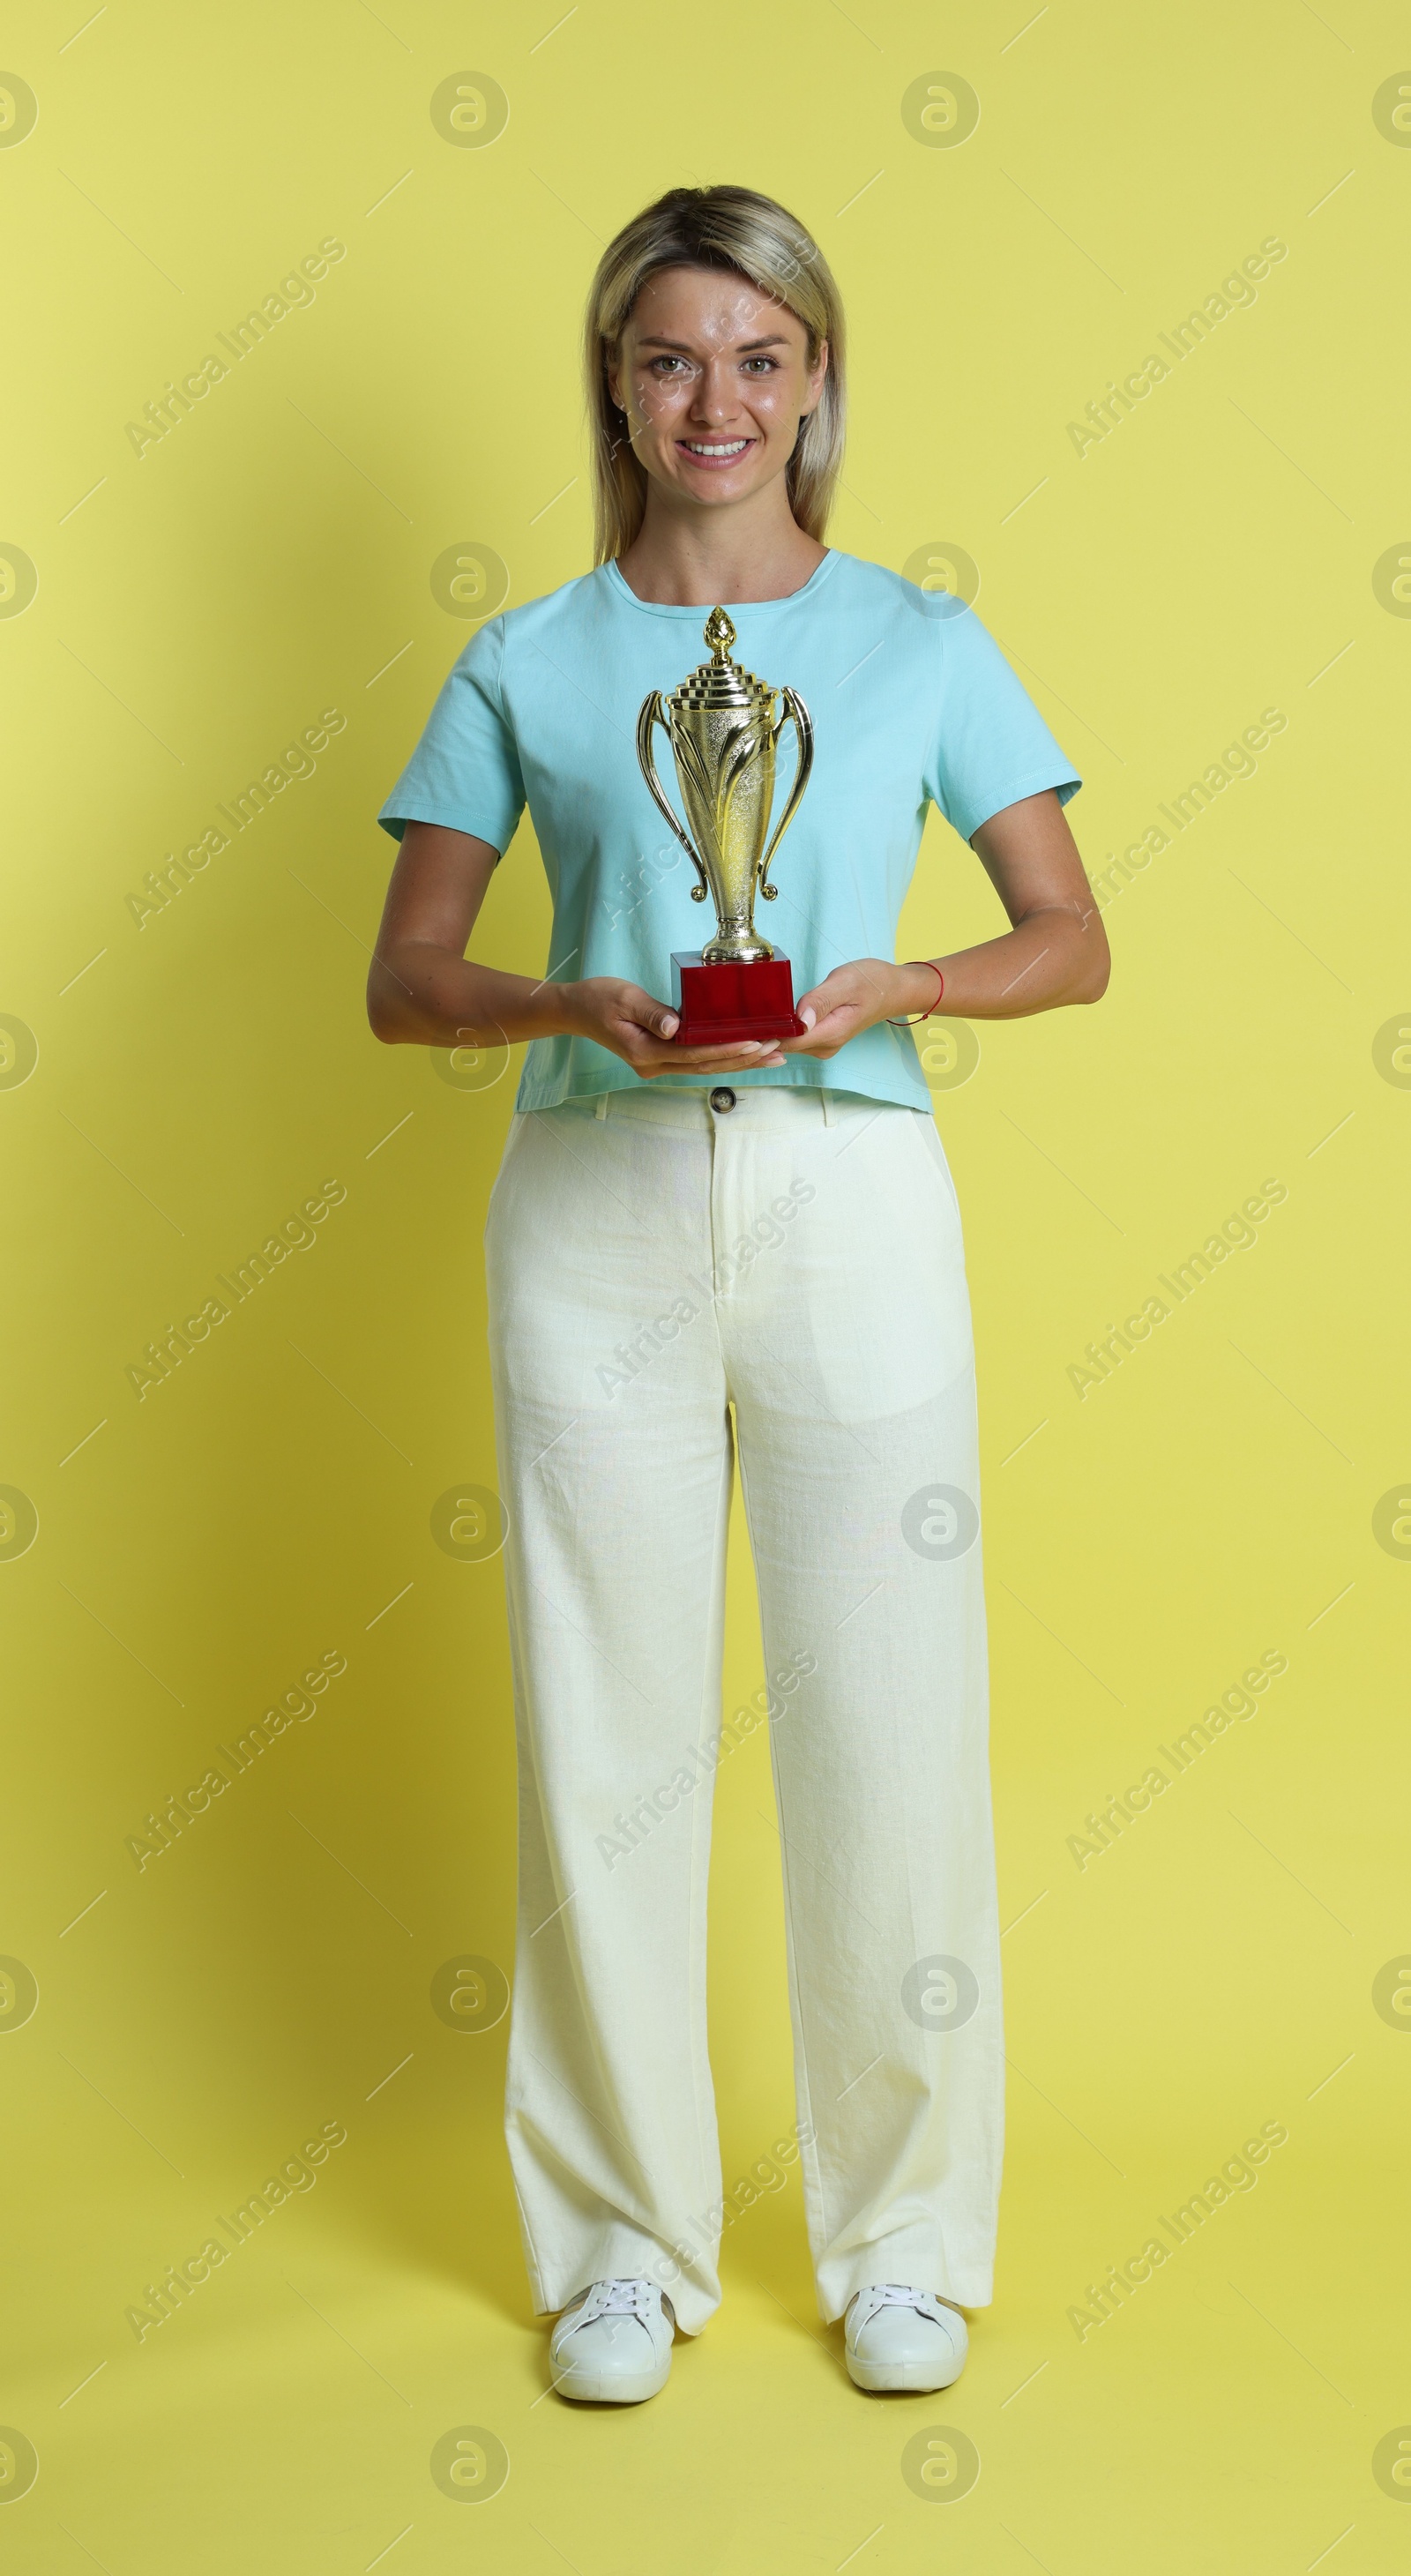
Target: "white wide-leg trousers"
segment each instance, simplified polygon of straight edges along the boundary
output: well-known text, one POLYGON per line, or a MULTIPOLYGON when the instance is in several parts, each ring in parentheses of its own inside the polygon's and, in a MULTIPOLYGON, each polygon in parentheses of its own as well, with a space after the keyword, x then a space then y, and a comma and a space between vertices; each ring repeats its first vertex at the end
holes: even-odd
POLYGON ((710 1095, 643 1088, 515 1117, 486 1223, 491 1343, 520 1758, 519 1922, 506 2125, 536 2308, 557 2311, 596 2277, 646 2276, 668 2289, 682 2330, 699 2332, 717 2305, 721 2174, 706 2035, 706 1904, 712 1775, 720 1750, 724 1566, 735 1434, 759 1592, 786 1900, 797 2103, 808 2224, 822 2317, 832 2321, 867 2282, 906 2281, 971 2307, 990 2301, 1003 2117, 998 1935, 990 1806, 973 1349, 958 1207, 942 1147, 928 1114, 836 1093, 777 1088, 710 1095))

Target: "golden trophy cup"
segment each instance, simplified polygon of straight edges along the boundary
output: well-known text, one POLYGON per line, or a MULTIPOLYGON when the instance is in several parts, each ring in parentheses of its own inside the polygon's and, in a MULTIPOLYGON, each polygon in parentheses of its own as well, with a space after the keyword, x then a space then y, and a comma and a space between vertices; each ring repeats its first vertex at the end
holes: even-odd
POLYGON ((673 952, 673 1005, 680 1015, 674 1043, 689 1046, 804 1034, 794 1009, 790 960, 758 934, 753 917, 756 892, 771 901, 778 893, 767 872, 808 784, 813 758, 813 729, 808 710, 796 691, 762 682, 729 658, 737 632, 724 607, 716 606, 706 620, 703 639, 712 652, 667 698, 655 690, 642 702, 637 729, 638 761, 655 802, 695 867, 694 901, 714 900, 717 933, 699 952, 673 952), (778 739, 792 718, 799 750, 794 779, 780 820, 770 836, 778 739), (654 765, 653 731, 659 724, 668 735, 692 839, 669 803, 654 765))

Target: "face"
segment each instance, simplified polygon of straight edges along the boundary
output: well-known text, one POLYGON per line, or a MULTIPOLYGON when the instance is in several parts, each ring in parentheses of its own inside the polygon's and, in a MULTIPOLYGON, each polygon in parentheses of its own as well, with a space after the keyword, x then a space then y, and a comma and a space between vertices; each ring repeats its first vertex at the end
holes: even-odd
POLYGON ((611 397, 625 412, 633 450, 654 482, 689 502, 706 506, 741 502, 784 473, 794 448, 801 418, 815 407, 827 369, 827 343, 810 369, 806 329, 793 313, 733 272, 680 268, 656 272, 643 287, 624 330, 616 362, 608 369, 611 397))

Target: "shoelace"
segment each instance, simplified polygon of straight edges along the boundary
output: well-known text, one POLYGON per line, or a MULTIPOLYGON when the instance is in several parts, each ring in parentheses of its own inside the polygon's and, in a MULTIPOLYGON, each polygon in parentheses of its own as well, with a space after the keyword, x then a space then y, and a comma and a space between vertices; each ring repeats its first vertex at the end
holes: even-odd
POLYGON ((639 2277, 606 2280, 595 2283, 573 2309, 565 2312, 555 2332, 560 2340, 607 2317, 636 2320, 650 2336, 654 2329, 654 2306, 658 2295, 648 2280, 639 2277))
POLYGON ((598 2313, 630 2313, 644 2318, 651 2313, 652 2286, 642 2278, 609 2280, 599 2285, 598 2313))
POLYGON ((858 2294, 858 2303, 851 2317, 850 2332, 856 2336, 879 2313, 888 2306, 908 2308, 940 2326, 946 2328, 946 2315, 936 2295, 919 2290, 912 2285, 892 2284, 874 2284, 858 2294))

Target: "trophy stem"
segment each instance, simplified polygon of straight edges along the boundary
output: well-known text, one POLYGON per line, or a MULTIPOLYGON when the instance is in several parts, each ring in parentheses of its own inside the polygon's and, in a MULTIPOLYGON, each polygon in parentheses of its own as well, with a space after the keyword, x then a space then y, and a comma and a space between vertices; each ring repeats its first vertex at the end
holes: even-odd
POLYGON ((728 915, 721 918, 716 936, 704 945, 700 955, 706 964, 747 963, 767 962, 773 959, 776 951, 755 929, 751 920, 746 915, 728 915))

